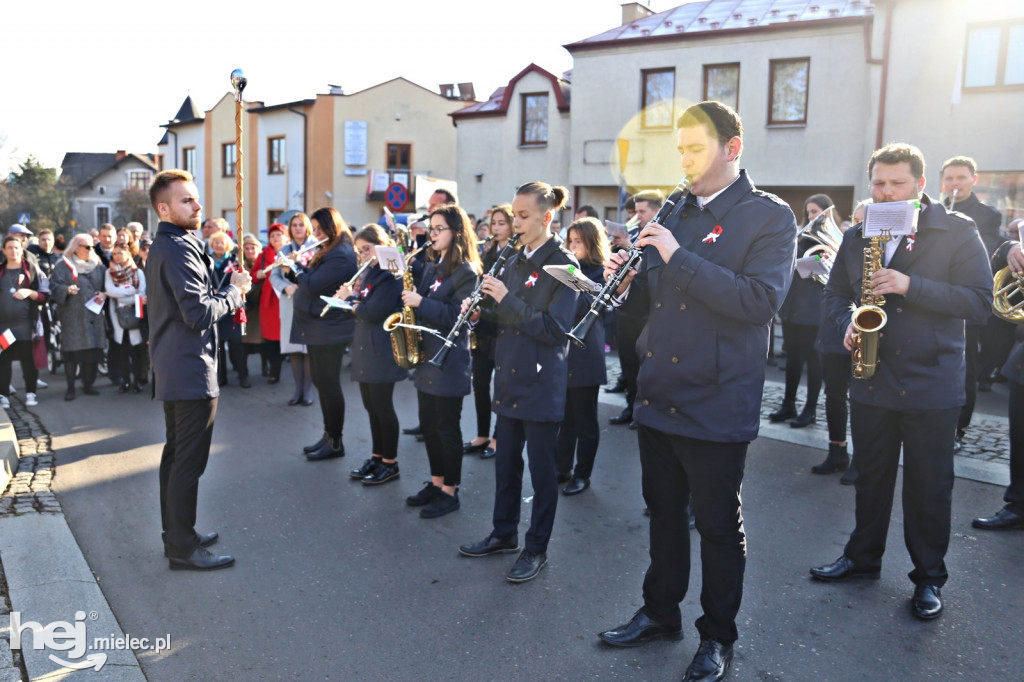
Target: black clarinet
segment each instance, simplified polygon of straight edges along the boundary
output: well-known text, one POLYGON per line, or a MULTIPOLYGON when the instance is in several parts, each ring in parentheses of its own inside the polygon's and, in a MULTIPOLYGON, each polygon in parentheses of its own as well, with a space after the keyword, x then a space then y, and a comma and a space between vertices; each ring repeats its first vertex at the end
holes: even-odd
MULTIPOLYGON (((629 272, 638 268, 642 257, 642 249, 637 247, 636 243, 642 230, 638 230, 636 235, 631 239, 629 248, 627 252, 627 260, 606 282, 600 291, 596 293, 589 309, 585 315, 567 335, 576 346, 586 349, 585 337, 593 325, 599 318, 599 314, 604 307, 611 305, 611 299, 615 292, 625 280, 629 272)), ((680 199, 686 195, 691 184, 691 179, 684 177, 665 201, 661 208, 651 222, 661 224, 669 215, 680 199)))
MULTIPOLYGON (((429 364, 441 369, 462 328, 466 324, 473 313, 479 306, 485 295, 482 290, 484 278, 481 278, 470 297, 470 303, 465 312, 461 313, 447 336, 444 340, 444 344, 429 364)), ((509 241, 499 254, 487 275, 493 277, 497 276, 505 262, 515 249, 519 239, 520 234, 513 234, 509 241)))

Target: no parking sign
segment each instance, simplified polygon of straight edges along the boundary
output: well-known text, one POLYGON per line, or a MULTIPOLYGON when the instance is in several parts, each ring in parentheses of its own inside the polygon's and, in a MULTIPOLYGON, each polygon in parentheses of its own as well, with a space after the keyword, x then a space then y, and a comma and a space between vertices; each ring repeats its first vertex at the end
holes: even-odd
POLYGON ((389 208, 395 211, 399 211, 405 208, 408 202, 409 196, 408 191, 404 185, 396 182, 389 185, 385 193, 386 202, 389 208))

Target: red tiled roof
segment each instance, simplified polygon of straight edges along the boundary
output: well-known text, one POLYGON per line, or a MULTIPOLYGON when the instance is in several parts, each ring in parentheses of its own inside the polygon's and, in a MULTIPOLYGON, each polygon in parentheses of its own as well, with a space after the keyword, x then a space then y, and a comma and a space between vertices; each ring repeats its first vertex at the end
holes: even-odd
POLYGON ((718 31, 732 31, 771 28, 845 19, 860 19, 873 16, 875 8, 872 0, 701 0, 682 5, 632 22, 591 37, 563 46, 570 51, 625 42, 683 39, 694 34, 706 34, 718 31))
POLYGON ((516 83, 530 72, 535 72, 547 78, 551 81, 556 100, 558 111, 568 111, 570 106, 570 86, 569 82, 556 76, 536 64, 532 63, 511 79, 507 85, 497 88, 486 101, 471 105, 448 114, 457 120, 461 118, 503 115, 507 112, 516 83))

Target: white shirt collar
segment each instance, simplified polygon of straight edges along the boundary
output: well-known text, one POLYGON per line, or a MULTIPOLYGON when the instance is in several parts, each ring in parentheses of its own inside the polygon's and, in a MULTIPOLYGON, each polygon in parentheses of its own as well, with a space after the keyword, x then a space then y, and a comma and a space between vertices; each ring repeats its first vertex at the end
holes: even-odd
POLYGON ((711 195, 707 197, 696 196, 699 208, 702 208, 715 199, 739 179, 739 174, 736 178, 726 186, 711 195))

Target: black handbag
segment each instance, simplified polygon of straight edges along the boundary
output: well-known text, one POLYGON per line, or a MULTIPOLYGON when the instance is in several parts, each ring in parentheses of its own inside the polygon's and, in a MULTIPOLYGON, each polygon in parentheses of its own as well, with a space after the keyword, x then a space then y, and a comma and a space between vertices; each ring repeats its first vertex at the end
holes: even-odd
POLYGON ((135 330, 140 328, 140 319, 135 315, 135 305, 127 306, 116 306, 115 310, 118 322, 122 329, 127 330, 135 330))

